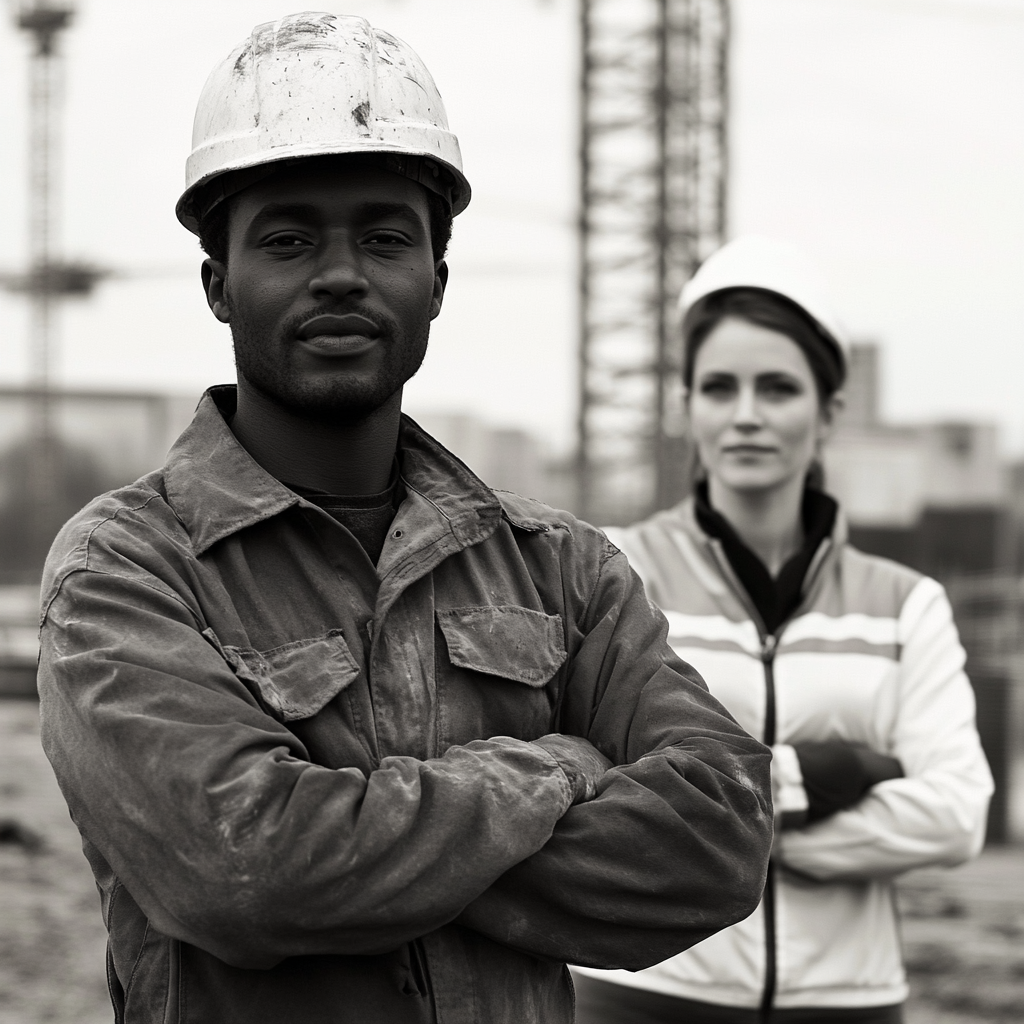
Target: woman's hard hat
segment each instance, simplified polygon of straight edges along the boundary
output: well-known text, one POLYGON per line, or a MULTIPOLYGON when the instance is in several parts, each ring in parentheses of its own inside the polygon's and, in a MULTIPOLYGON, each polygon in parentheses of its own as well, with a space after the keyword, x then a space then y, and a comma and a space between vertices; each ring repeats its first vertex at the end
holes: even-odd
POLYGON ((192 150, 186 165, 186 188, 175 209, 183 225, 197 234, 198 220, 222 199, 273 170, 278 163, 299 158, 343 154, 383 154, 386 168, 414 179, 448 199, 454 215, 467 208, 472 191, 463 173, 459 141, 449 129, 441 97, 425 64, 407 44, 358 17, 308 11, 255 27, 249 38, 212 72, 200 96, 193 129, 192 150))
POLYGON ((682 290, 679 306, 683 316, 701 298, 718 291, 743 287, 763 289, 780 295, 798 305, 838 347, 841 355, 848 344, 847 332, 834 311, 824 279, 800 248, 790 243, 757 236, 743 236, 721 247, 706 260, 682 290))

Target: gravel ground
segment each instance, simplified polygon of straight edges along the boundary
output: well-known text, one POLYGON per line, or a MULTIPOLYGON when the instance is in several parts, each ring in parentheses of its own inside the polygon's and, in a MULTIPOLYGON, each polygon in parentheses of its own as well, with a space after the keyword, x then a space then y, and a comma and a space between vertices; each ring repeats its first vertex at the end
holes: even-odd
POLYGON ((996 848, 985 851, 978 861, 950 871, 931 870, 914 872, 904 878, 900 887, 905 953, 913 994, 908 1024, 974 1024, 978 1022, 1024 1022, 1024 851, 1019 848, 996 848))
MULTIPOLYGON (((0 700, 0 1024, 110 1024, 112 1016, 104 984, 104 930, 100 917, 98 896, 68 813, 38 743, 38 707, 32 700, 0 700)), ((951 871, 919 871, 906 877, 900 887, 904 940, 912 988, 906 1024, 1019 1024, 1024 1021, 1024 849, 987 850, 977 862, 951 871)))
POLYGON ((99 898, 72 822, 38 742, 38 707, 33 700, 0 700, 0 1024, 109 1024, 113 1020, 104 978, 105 932, 99 912, 99 898))

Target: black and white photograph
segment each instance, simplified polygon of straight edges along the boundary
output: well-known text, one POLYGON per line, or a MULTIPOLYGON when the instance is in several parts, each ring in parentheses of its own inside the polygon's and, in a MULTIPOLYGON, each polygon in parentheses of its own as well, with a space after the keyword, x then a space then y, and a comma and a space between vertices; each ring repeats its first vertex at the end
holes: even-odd
POLYGON ((265 0, 0 0, 0 780, 0 1024, 1013 1024, 1024 1020, 1024 0, 327 0, 310 8, 265 0))

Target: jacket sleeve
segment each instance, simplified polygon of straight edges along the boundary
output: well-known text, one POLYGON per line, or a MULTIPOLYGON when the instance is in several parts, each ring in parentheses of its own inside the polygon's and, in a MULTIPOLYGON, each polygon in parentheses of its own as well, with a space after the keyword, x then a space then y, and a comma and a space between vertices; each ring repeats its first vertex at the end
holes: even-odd
POLYGON ((974 693, 963 670, 965 659, 944 591, 934 580, 922 579, 904 602, 897 629, 901 646, 898 704, 889 753, 900 761, 905 777, 879 782, 857 805, 807 827, 781 833, 776 852, 783 866, 821 881, 891 876, 913 868, 931 865, 954 866, 977 854, 983 844, 987 806, 994 784, 975 727, 974 693))
POLYGON ((454 747, 433 761, 388 756, 374 770, 332 769, 310 763, 297 737, 265 712, 202 633, 195 609, 158 576, 127 568, 124 575, 90 570, 71 571, 44 612, 39 677, 44 744, 76 823, 159 931, 197 946, 238 967, 266 968, 293 954, 381 953, 447 923, 512 865, 541 849, 572 800, 569 782, 552 757, 532 743, 501 737, 454 747))
POLYGON ((667 647, 665 618, 647 601, 641 584, 621 553, 608 545, 595 591, 579 624, 580 636, 567 684, 561 731, 585 736, 613 762, 592 801, 572 807, 559 822, 544 848, 513 868, 464 911, 460 921, 503 943, 535 954, 593 967, 640 969, 657 963, 752 913, 762 894, 772 834, 768 749, 745 733, 709 693, 700 677, 667 647))

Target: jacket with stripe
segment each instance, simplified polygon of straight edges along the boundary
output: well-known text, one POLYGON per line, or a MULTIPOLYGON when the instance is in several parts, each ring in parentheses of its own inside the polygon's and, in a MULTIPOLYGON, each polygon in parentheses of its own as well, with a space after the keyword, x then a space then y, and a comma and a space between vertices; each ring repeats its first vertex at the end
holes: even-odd
POLYGON ((863 744, 900 760, 905 776, 877 784, 854 806, 808 826, 778 831, 766 895, 753 915, 663 963, 640 972, 586 972, 605 980, 704 1002, 737 1006, 820 1007, 877 1006, 900 1003, 907 995, 892 888, 893 877, 914 867, 959 864, 981 850, 992 779, 976 732, 974 695, 964 671, 965 656, 943 588, 935 581, 888 560, 864 554, 846 543, 842 516, 811 562, 798 609, 773 635, 767 635, 717 540, 705 536, 695 518, 692 499, 627 529, 606 531, 643 579, 649 598, 667 614, 670 646, 701 673, 714 693, 748 731, 774 747, 777 802, 792 801, 802 782, 792 743, 838 739, 863 744))

